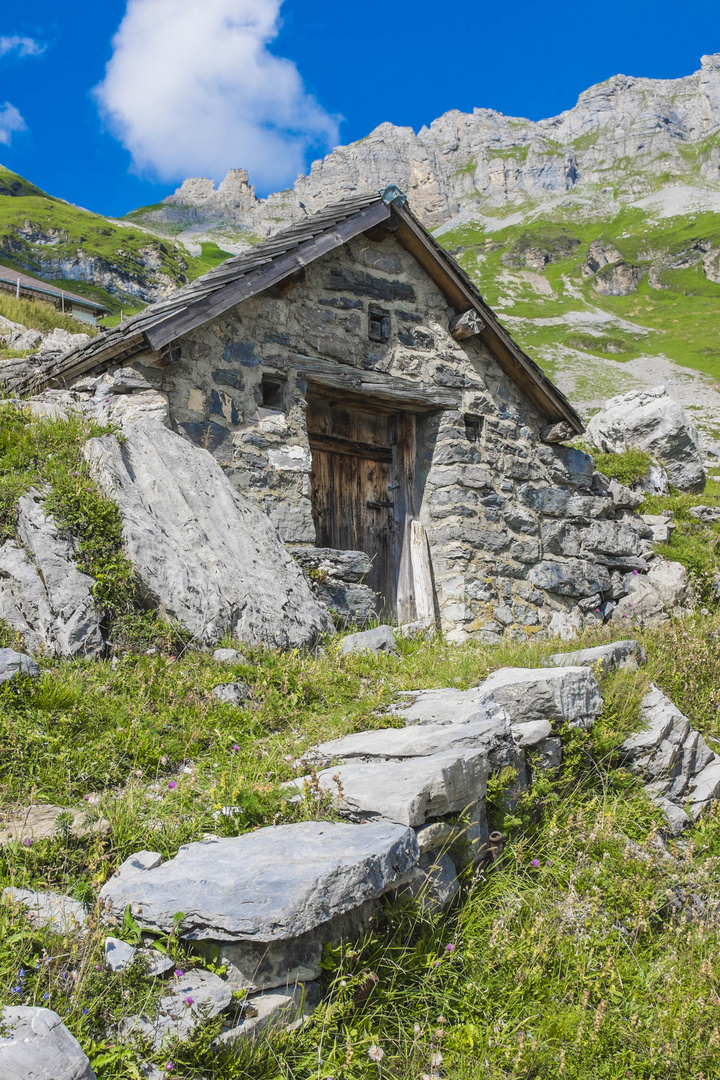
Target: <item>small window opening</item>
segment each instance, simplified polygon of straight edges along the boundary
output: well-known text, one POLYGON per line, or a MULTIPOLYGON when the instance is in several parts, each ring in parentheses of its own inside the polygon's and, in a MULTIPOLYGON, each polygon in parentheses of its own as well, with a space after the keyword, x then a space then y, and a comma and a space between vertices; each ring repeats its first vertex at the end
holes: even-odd
POLYGON ((387 342, 390 338, 390 313, 377 307, 370 307, 369 312, 368 335, 370 340, 380 342, 387 342))
POLYGON ((285 381, 278 377, 272 377, 266 375, 262 377, 261 387, 263 407, 276 410, 281 410, 284 405, 285 381))
POLYGON ((482 429, 483 417, 466 414, 464 418, 467 441, 475 443, 479 440, 482 429))

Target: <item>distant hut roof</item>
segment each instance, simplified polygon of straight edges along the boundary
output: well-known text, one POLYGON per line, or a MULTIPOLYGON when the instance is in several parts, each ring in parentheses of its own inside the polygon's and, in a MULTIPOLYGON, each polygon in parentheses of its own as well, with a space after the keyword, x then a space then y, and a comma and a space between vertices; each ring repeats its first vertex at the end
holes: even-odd
POLYGON ((39 298, 48 298, 54 301, 62 301, 63 297, 75 305, 81 305, 97 313, 106 313, 109 309, 95 301, 68 291, 19 271, 0 265, 0 285, 4 288, 17 288, 17 282, 20 281, 21 291, 37 294, 39 298))

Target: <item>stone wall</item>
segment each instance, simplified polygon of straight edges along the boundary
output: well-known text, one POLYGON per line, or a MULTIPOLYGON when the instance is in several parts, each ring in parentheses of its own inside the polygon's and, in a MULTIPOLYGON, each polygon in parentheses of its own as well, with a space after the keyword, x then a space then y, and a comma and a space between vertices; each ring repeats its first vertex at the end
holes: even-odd
POLYGON ((182 359, 163 371, 144 371, 155 385, 168 395, 173 427, 213 453, 235 485, 267 512, 288 545, 315 544, 310 485, 311 458, 306 425, 307 380, 298 370, 301 356, 341 365, 346 372, 379 372, 456 404, 418 415, 419 515, 428 533, 437 599, 443 627, 453 641, 472 635, 488 640, 529 635, 549 626, 555 631, 608 617, 602 606, 623 594, 622 574, 639 568, 642 524, 628 510, 619 511, 588 456, 569 448, 542 445, 538 432, 548 422, 503 372, 479 337, 456 343, 447 330, 454 311, 414 259, 392 237, 379 244, 361 237, 308 266, 305 280, 284 291, 275 288, 249 300, 182 338, 182 359), (387 344, 368 339, 368 306, 375 304, 390 312, 391 334, 387 344), (272 407, 263 404, 263 378, 281 383, 272 407))

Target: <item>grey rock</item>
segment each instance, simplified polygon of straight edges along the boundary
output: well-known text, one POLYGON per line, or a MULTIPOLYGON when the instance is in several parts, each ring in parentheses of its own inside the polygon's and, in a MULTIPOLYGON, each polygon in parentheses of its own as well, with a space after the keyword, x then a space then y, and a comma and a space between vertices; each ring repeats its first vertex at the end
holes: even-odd
POLYGON ((646 451, 665 465, 671 483, 681 491, 702 491, 705 483, 705 472, 700 451, 698 433, 686 413, 666 392, 665 387, 659 386, 647 391, 635 390, 607 401, 603 409, 592 418, 588 425, 587 434, 594 445, 604 452, 620 452, 633 447, 646 451))
POLYGON ((345 627, 362 626, 376 616, 376 593, 366 585, 359 583, 350 583, 330 578, 322 582, 312 582, 313 593, 345 627))
POLYGON ((377 901, 366 901, 355 908, 295 937, 267 942, 245 940, 241 941, 195 942, 194 946, 203 955, 206 951, 209 958, 226 966, 227 977, 233 988, 253 991, 290 986, 318 979, 322 973, 323 952, 326 945, 360 938, 371 928, 376 915, 377 901))
POLYGON ((501 721, 506 719, 505 714, 501 707, 485 700, 480 688, 476 687, 465 691, 452 687, 436 689, 407 691, 399 693, 400 701, 389 710, 391 714, 403 720, 407 726, 418 725, 452 725, 465 724, 472 718, 489 721, 496 719, 501 721))
POLYGON ((61 934, 70 934, 83 931, 87 920, 85 908, 81 903, 61 894, 11 887, 6 887, 3 891, 3 898, 21 904, 25 910, 28 918, 35 926, 51 928, 61 934))
POLYGON ((554 654, 549 657, 549 662, 554 666, 560 667, 577 666, 586 666, 594 668, 599 664, 603 673, 613 668, 629 667, 633 668, 637 667, 637 661, 642 658, 642 650, 638 642, 633 639, 625 639, 592 648, 554 654))
POLYGON ((401 895, 406 895, 412 898, 423 913, 434 914, 447 908, 459 891, 459 882, 456 867, 451 857, 446 853, 435 853, 422 858, 421 865, 413 870, 399 891, 401 895))
POLYGON ((61 814, 65 823, 62 827, 75 836, 80 837, 95 833, 103 833, 108 831, 109 823, 106 819, 90 820, 86 810, 76 810, 50 804, 35 804, 18 810, 5 817, 0 824, 0 845, 9 840, 20 843, 43 839, 54 839, 62 830, 57 822, 61 814))
POLYGON ((491 761, 500 760, 513 748, 509 725, 504 716, 471 718, 478 712, 471 712, 466 722, 444 725, 416 725, 399 728, 376 729, 356 733, 323 743, 303 755, 302 761, 325 764, 335 761, 406 759, 430 756, 448 751, 482 749, 491 761))
MULTIPOLYGON (((320 787, 332 795, 339 810, 364 820, 377 818, 403 825, 418 827, 430 819, 462 811, 485 796, 489 765, 485 752, 481 749, 472 750, 448 751, 428 757, 377 761, 356 761, 323 770, 316 775, 320 787)), ((301 790, 308 777, 290 783, 301 790)))
POLYGON ((703 505, 700 505, 689 508, 688 513, 699 521, 704 524, 711 524, 720 521, 720 507, 711 507, 703 505))
POLYGON ((0 549, 0 616, 12 629, 21 634, 27 646, 34 651, 39 650, 70 657, 96 653, 103 646, 99 617, 92 597, 93 579, 79 570, 75 564, 75 550, 71 542, 62 537, 55 522, 45 513, 42 494, 32 488, 18 503, 18 536, 35 562, 13 541, 7 541, 0 549))
POLYGON ((591 596, 596 593, 603 593, 609 590, 611 585, 610 575, 606 567, 583 560, 570 558, 562 561, 544 559, 532 567, 528 575, 528 580, 538 588, 569 597, 578 597, 591 596))
POLYGON ((187 1038, 199 1023, 218 1015, 228 1009, 232 1001, 232 987, 218 976, 208 971, 193 970, 174 980, 169 993, 163 996, 158 1003, 158 1013, 155 1018, 142 1014, 123 1021, 119 1031, 124 1040, 136 1035, 147 1038, 155 1048, 174 1038, 182 1040, 187 1038))
POLYGON ((147 599, 167 617, 176 619, 201 640, 216 641, 227 633, 246 644, 291 647, 304 646, 332 628, 326 611, 314 599, 299 567, 281 543, 267 516, 235 490, 212 455, 156 423, 142 422, 127 428, 122 448, 113 435, 89 440, 84 450, 99 486, 118 504, 122 515, 124 545, 147 599))
POLYGON ((535 767, 543 770, 559 768, 562 760, 562 739, 555 737, 551 737, 538 742, 534 747, 535 756, 534 763, 535 767))
POLYGON ((484 702, 501 705, 513 723, 527 723, 531 721, 544 720, 589 728, 601 712, 603 702, 595 675, 589 667, 573 667, 528 669, 516 668, 504 668, 492 673, 480 688, 484 702))
POLYGON ((274 1030, 292 1030, 311 1014, 319 1001, 319 985, 312 982, 304 984, 296 984, 290 987, 267 990, 247 998, 243 1005, 242 1017, 240 1021, 224 1030, 214 1043, 214 1048, 221 1051, 230 1049, 238 1043, 246 1039, 255 1041, 264 1033, 274 1030))
POLYGON ((11 648, 1 648, 0 653, 0 683, 6 682, 20 673, 35 677, 39 676, 41 670, 38 664, 30 657, 11 648))
POLYGON ((513 734, 518 745, 524 748, 536 746, 538 744, 547 741, 552 729, 549 720, 545 719, 538 719, 523 723, 516 722, 512 726, 513 734))
POLYGON ((126 859, 115 872, 112 879, 114 881, 122 879, 125 880, 139 873, 159 867, 162 862, 162 857, 160 853, 144 850, 134 854, 126 859))
POLYGON ((97 1080, 87 1057, 74 1037, 63 1024, 58 1014, 48 1009, 26 1006, 4 1007, 0 1021, 0 1077, 4 1080, 97 1080))
POLYGON ((686 812, 678 805, 662 795, 657 795, 654 800, 663 812, 667 820, 671 835, 679 835, 690 824, 692 820, 686 812))
POLYGON ((668 543, 676 527, 673 521, 664 515, 651 515, 647 514, 641 516, 644 523, 649 526, 651 533, 651 539, 653 543, 668 543))
POLYGON ((616 478, 610 479, 609 492, 611 497, 615 505, 618 509, 626 508, 634 510, 638 508, 645 501, 645 497, 642 493, 633 490, 620 483, 616 478))
POLYGON ((234 649, 230 648, 222 648, 213 651, 213 660, 216 662, 229 665, 248 665, 248 661, 241 653, 234 649))
POLYGON ((654 626, 662 622, 670 614, 680 616, 688 614, 693 608, 694 597, 686 568, 677 562, 656 558, 647 575, 629 574, 625 577, 626 595, 620 599, 612 615, 612 621, 619 624, 637 623, 641 626, 654 626))
POLYGON ((125 970, 130 967, 137 956, 145 957, 147 964, 147 974, 152 977, 160 977, 175 969, 175 965, 172 959, 155 949, 148 949, 136 948, 115 937, 107 937, 105 943, 105 961, 108 968, 115 972, 125 970))
POLYGON ((127 903, 140 926, 165 931, 172 929, 177 912, 187 912, 180 934, 189 940, 229 941, 246 940, 264 942, 294 938, 380 895, 418 860, 418 850, 413 830, 384 823, 359 825, 307 822, 297 824, 264 828, 235 837, 202 841, 181 847, 177 855, 155 869, 124 879, 111 879, 101 890, 101 899, 110 901, 113 914, 121 916, 127 903))
POLYGON ((392 628, 386 625, 382 625, 372 629, 349 635, 342 639, 340 646, 343 655, 368 652, 373 654, 396 652, 397 644, 392 628))
POLYGON ((438 821, 419 827, 416 831, 416 836, 421 857, 432 850, 440 850, 450 845, 460 831, 457 827, 445 822, 438 821))
POLYGON ((221 684, 213 688, 212 693, 213 698, 225 704, 241 707, 252 701, 253 696, 252 691, 248 684, 242 681, 237 681, 227 684, 221 684))
POLYGON ((369 556, 364 552, 358 551, 308 547, 292 547, 288 549, 303 568, 321 573, 348 583, 360 582, 371 570, 372 562, 369 556))
POLYGON ((693 776, 689 785, 689 798, 692 804, 693 816, 696 816, 698 806, 703 807, 720 796, 720 760, 716 755, 711 762, 693 776))

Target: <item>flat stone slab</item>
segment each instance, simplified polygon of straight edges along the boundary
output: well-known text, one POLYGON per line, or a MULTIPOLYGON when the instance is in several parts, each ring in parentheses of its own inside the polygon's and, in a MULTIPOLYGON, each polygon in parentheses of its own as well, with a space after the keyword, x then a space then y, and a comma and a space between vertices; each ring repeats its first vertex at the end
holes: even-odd
POLYGON ((452 750, 483 749, 491 759, 512 751, 512 738, 508 722, 500 715, 496 717, 472 720, 465 724, 416 726, 401 728, 386 728, 359 732, 323 743, 304 754, 301 761, 329 765, 332 761, 379 760, 425 757, 452 750))
POLYGON ((588 667, 575 667, 526 669, 520 668, 503 668, 493 673, 478 687, 463 691, 452 688, 404 692, 399 703, 392 708, 392 714, 404 719, 406 724, 452 724, 465 723, 472 718, 499 716, 500 712, 514 723, 526 723, 537 720, 546 720, 586 727, 590 727, 602 709, 602 699, 595 675, 588 667))
POLYGON ((389 714, 400 718, 407 726, 420 725, 455 725, 467 723, 471 718, 490 720, 496 717, 505 719, 505 713, 499 706, 487 702, 481 693, 481 688, 462 690, 455 688, 406 690, 399 694, 399 701, 388 710, 389 714))
POLYGON ((88 822, 86 811, 65 808, 49 804, 27 807, 0 822, 0 845, 12 841, 19 843, 36 840, 51 839, 57 836, 60 830, 56 822, 60 815, 69 815, 71 820, 70 827, 72 834, 80 837, 90 834, 107 832, 110 826, 108 820, 102 819, 88 822))
POLYGON ((417 862, 419 854, 413 830, 384 822, 361 825, 321 822, 306 822, 276 827, 268 827, 227 839, 210 839, 181 847, 176 857, 158 867, 127 878, 111 879, 100 891, 102 901, 110 900, 112 913, 121 918, 127 904, 139 925, 169 933, 177 913, 183 911, 182 937, 195 940, 222 941, 248 940, 268 942, 296 937, 382 894, 417 862))
POLYGON ((503 668, 491 674, 479 688, 484 701, 502 706, 512 722, 523 724, 542 719, 584 728, 590 728, 602 710, 603 702, 595 675, 590 668, 581 666, 558 668, 554 667, 533 669, 503 668))
POLYGON ((228 1009, 232 1001, 232 987, 215 974, 204 970, 194 970, 174 980, 169 993, 162 997, 158 1004, 158 1013, 156 1017, 149 1017, 143 1014, 125 1020, 120 1028, 123 1039, 137 1034, 148 1039, 156 1048, 172 1038, 186 1039, 200 1022, 218 1015, 228 1009))
POLYGON ((0 1079, 5 1080, 96 1080, 96 1075, 92 1069, 89 1060, 74 1037, 65 1026, 57 1013, 49 1009, 26 1006, 4 1007, 0 1021, 0 1079))
POLYGON ((62 894, 11 887, 6 887, 3 891, 3 897, 23 905, 26 910, 28 919, 37 926, 50 927, 60 933, 83 932, 87 918, 84 905, 62 894))
POLYGON ((235 649, 229 648, 221 648, 213 651, 213 660, 218 663, 229 665, 248 665, 248 661, 245 656, 235 649))
MULTIPOLYGON (((424 825, 430 819, 462 811, 486 796, 486 781, 490 770, 487 756, 482 748, 465 750, 451 750, 431 756, 399 760, 354 761, 348 764, 332 766, 316 775, 322 789, 332 794, 340 811, 362 818, 377 818, 413 827, 424 825)), ((300 790, 308 777, 290 782, 300 790)))
POLYGON ((642 651, 638 642, 633 639, 626 639, 587 649, 553 654, 549 657, 550 665, 557 667, 586 666, 593 668, 600 663, 602 672, 619 667, 636 667, 642 651))

